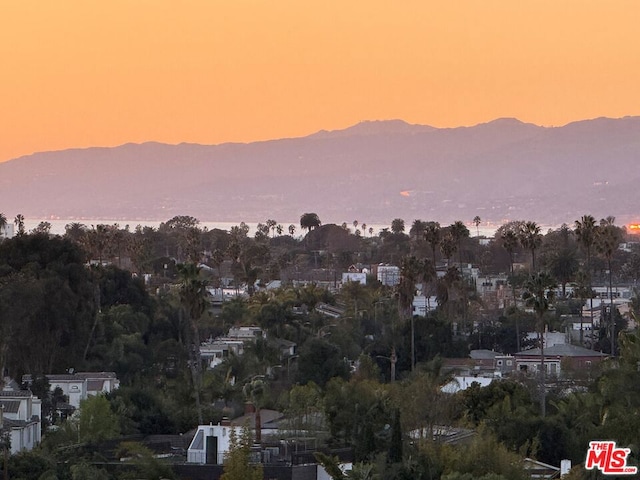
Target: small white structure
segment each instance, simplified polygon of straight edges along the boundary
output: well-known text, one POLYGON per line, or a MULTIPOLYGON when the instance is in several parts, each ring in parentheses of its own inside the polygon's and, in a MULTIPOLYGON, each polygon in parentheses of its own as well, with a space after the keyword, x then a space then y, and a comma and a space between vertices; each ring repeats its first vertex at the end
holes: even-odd
POLYGON ((481 387, 485 387, 492 383, 497 377, 468 376, 455 376, 450 382, 441 387, 441 391, 444 393, 456 393, 460 391, 465 390, 475 383, 481 387))
POLYGON ((249 342, 254 342, 259 338, 266 338, 265 334, 261 328, 257 326, 241 326, 237 327, 230 327, 228 335, 219 337, 203 342, 200 347, 200 354, 202 359, 207 361, 209 368, 214 368, 223 362, 223 360, 233 354, 239 356, 244 355, 244 345, 249 342))
POLYGON ((232 354, 239 356, 243 355, 244 351, 244 343, 242 340, 222 339, 218 339, 213 341, 203 343, 200 348, 201 359, 207 361, 208 367, 212 369, 219 365, 232 354))
POLYGON ((8 222, 1 228, 0 229, 0 239, 4 238, 8 239, 13 237, 14 235, 14 226, 12 223, 8 222))
POLYGON ((399 284, 400 280, 400 269, 398 266, 390 265, 378 265, 376 270, 377 270, 376 276, 378 281, 379 281, 385 286, 395 286, 399 284))
POLYGON ((230 435, 231 431, 235 431, 236 438, 240 436, 242 432, 242 427, 238 426, 230 426, 227 421, 226 424, 212 425, 200 425, 187 451, 187 463, 223 465, 225 455, 229 452, 230 446, 230 435))
POLYGON ((265 337, 263 330, 257 326, 241 326, 239 327, 231 327, 228 334, 226 338, 232 339, 243 340, 250 340, 254 341, 258 338, 265 337))
POLYGON ((417 295, 413 297, 412 308, 412 315, 424 317, 430 312, 435 310, 437 306, 437 298, 438 297, 434 296, 417 295))
POLYGON ((23 390, 4 390, 0 392, 0 434, 9 434, 11 445, 10 453, 13 454, 23 451, 31 451, 41 440, 41 401, 29 391, 23 390))
POLYGON ((362 285, 366 285, 367 274, 363 272, 343 272, 342 275, 342 285, 343 285, 349 282, 356 282, 362 285))

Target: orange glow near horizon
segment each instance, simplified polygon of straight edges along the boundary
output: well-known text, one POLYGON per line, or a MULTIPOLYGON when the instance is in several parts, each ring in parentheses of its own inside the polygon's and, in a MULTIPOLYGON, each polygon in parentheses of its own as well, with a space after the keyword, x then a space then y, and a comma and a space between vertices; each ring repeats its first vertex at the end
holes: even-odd
POLYGON ((38 151, 150 141, 212 143, 259 140, 307 135, 321 129, 341 129, 363 120, 400 118, 409 122, 444 127, 475 124, 509 116, 541 125, 562 125, 572 121, 602 116, 615 117, 640 114, 640 44, 637 33, 640 5, 636 0, 525 0, 514 2, 495 0, 450 2, 443 0, 408 0, 394 4, 381 0, 326 1, 190 0, 179 2, 164 0, 56 1, 24 0, 0 3, 0 56, 4 70, 0 78, 0 161, 38 151))

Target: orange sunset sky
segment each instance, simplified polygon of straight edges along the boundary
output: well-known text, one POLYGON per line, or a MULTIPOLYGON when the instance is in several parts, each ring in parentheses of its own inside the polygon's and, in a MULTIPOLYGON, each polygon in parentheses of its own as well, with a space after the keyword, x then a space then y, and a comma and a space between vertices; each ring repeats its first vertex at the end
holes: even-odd
POLYGON ((282 0, 260 1, 230 0, 0 0, 0 162, 37 151, 149 141, 213 143, 258 140, 306 135, 321 129, 340 129, 362 120, 400 118, 409 122, 443 127, 475 124, 507 116, 542 125, 562 125, 572 121, 600 116, 617 117, 640 114, 640 0, 339 0, 282 0))

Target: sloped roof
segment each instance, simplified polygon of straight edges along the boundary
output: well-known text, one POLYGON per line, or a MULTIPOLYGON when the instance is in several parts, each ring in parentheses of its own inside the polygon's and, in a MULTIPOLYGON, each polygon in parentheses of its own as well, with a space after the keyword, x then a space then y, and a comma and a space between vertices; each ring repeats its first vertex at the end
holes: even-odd
POLYGON ((4 411, 5 415, 6 413, 13 414, 18 413, 21 401, 17 400, 0 400, 0 405, 4 406, 4 411))
MULTIPOLYGON (((556 345, 544 349, 544 355, 547 356, 576 357, 607 357, 608 355, 603 353, 578 346, 566 344, 556 345)), ((539 347, 534 349, 526 350, 514 354, 516 357, 521 356, 540 356, 541 351, 539 347)))
POLYGON ((31 391, 25 390, 12 391, 8 391, 2 390, 4 391, 0 391, 0 397, 7 398, 28 398, 32 396, 32 395, 31 391))
MULTIPOLYGON (((274 410, 266 409, 260 409, 261 424, 262 428, 275 428, 275 422, 284 417, 283 413, 274 410)), ((248 413, 236 418, 231 421, 231 426, 241 426, 248 425, 249 428, 255 428, 255 412, 248 413)))
POLYGON ((485 349, 479 349, 475 350, 471 350, 470 355, 471 359, 495 359, 496 356, 501 354, 494 351, 489 350, 485 349))

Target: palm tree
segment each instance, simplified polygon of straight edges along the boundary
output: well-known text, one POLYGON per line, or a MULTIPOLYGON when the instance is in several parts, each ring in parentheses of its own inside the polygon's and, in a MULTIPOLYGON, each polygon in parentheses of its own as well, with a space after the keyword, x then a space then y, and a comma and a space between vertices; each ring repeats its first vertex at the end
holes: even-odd
MULTIPOLYGON (((590 277, 588 273, 583 270, 579 270, 576 275, 574 287, 574 292, 582 302, 580 310, 580 345, 583 346, 583 313, 582 306, 586 301, 587 298, 592 301, 594 293, 590 285, 590 277)), ((591 349, 594 343, 593 337, 593 333, 595 330, 593 320, 593 313, 591 310, 591 349)))
POLYGON ((509 255, 510 261, 510 272, 513 276, 514 270, 514 253, 519 243, 517 235, 513 230, 504 230, 501 235, 502 246, 506 250, 509 255))
MULTIPOLYGON (((596 239, 598 229, 595 218, 590 215, 583 215, 580 220, 576 220, 574 232, 577 238, 578 242, 585 251, 587 258, 587 265, 586 272, 589 292, 592 290, 591 279, 591 251, 596 239)), ((590 315, 592 330, 592 335, 591 348, 595 349, 595 342, 593 338, 594 327, 593 306, 593 296, 590 296, 590 315)))
POLYGON ((180 286, 179 295, 183 311, 187 313, 189 324, 189 330, 191 334, 191 341, 188 347, 189 353, 193 384, 195 393, 196 406, 199 424, 203 423, 202 410, 200 402, 201 370, 200 344, 198 322, 206 310, 207 300, 206 282, 200 278, 200 268, 192 263, 178 264, 178 271, 180 278, 180 286))
POLYGON ((436 251, 441 241, 441 228, 439 223, 431 221, 432 222, 427 222, 424 231, 424 238, 426 242, 430 245, 432 252, 432 261, 435 269, 436 263, 436 251))
POLYGON ((546 398, 545 375, 544 350, 544 334, 545 330, 544 315, 549 309, 550 304, 553 299, 553 290, 556 285, 555 281, 547 272, 533 273, 525 283, 523 297, 527 306, 532 307, 538 318, 538 336, 540 348, 540 398, 541 416, 544 417, 546 413, 546 398))
POLYGON ((254 377, 247 383, 243 386, 243 393, 246 399, 251 402, 255 409, 255 442, 260 445, 261 442, 261 430, 262 426, 261 419, 261 401, 266 389, 266 383, 262 374, 254 377))
POLYGON ((320 227, 321 223, 319 217, 316 213, 304 213, 300 219, 300 225, 302 229, 310 231, 314 228, 320 227))
POLYGON ((413 315, 411 311, 416 285, 417 283, 421 283, 429 281, 435 276, 432 268, 428 261, 420 260, 413 256, 402 258, 400 273, 400 282, 397 287, 397 291, 401 318, 409 315, 411 320, 411 367, 413 372, 415 365, 415 328, 413 315))
POLYGON ((519 238, 520 242, 523 247, 531 252, 531 268, 532 272, 536 273, 535 256, 535 252, 542 244, 541 228, 533 221, 527 221, 520 227, 519 238))
POLYGON ((23 215, 21 214, 17 214, 14 220, 14 224, 16 225, 17 229, 17 235, 21 236, 25 234, 25 227, 24 223, 25 219, 23 215))
POLYGON ((79 243, 86 233, 87 229, 86 225, 78 222, 72 222, 72 223, 65 225, 65 232, 64 236, 69 239, 76 243, 79 243))
POLYGON ((4 230, 7 225, 7 217, 2 213, 0 213, 0 237, 4 236, 4 230))
POLYGON ((296 226, 294 224, 290 224, 288 228, 288 229, 290 236, 292 236, 294 235, 296 230, 296 226))
POLYGON ((482 222, 480 216, 478 216, 476 215, 473 220, 474 225, 476 226, 477 232, 477 237, 479 237, 479 226, 481 223, 482 222))
POLYGON ((391 225, 391 229, 392 233, 396 234, 400 234, 404 232, 405 230, 405 223, 403 219, 399 218, 395 218, 392 222, 391 225))
POLYGON ((460 270, 462 271, 461 262, 461 243, 464 238, 469 238, 470 234, 468 229, 465 224, 461 221, 457 221, 449 227, 449 230, 457 249, 458 253, 458 261, 460 270))
POLYGON ((621 240, 621 236, 620 229, 614 225, 615 217, 608 217, 601 220, 596 239, 595 246, 598 253, 604 257, 607 263, 609 288, 610 306, 609 316, 610 328, 611 356, 615 356, 615 325, 614 306, 612 284, 612 260, 613 256, 617 250, 621 240))
POLYGON ((447 267, 449 267, 450 260, 456 250, 456 244, 455 240, 449 231, 440 241, 440 249, 443 256, 446 260, 447 267))
POLYGON ((410 236, 414 239, 417 240, 424 237, 425 228, 426 228, 427 223, 419 219, 415 219, 413 222, 409 232, 410 236))
POLYGON ((266 223, 267 231, 270 229, 272 233, 272 238, 275 234, 275 233, 277 226, 277 221, 276 221, 272 219, 268 219, 265 223, 266 223))

